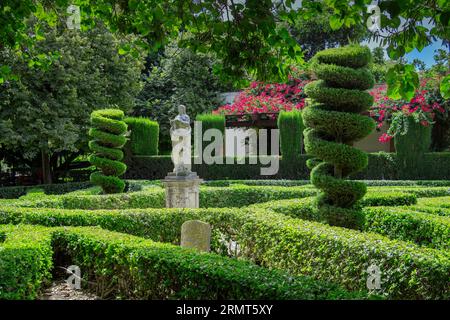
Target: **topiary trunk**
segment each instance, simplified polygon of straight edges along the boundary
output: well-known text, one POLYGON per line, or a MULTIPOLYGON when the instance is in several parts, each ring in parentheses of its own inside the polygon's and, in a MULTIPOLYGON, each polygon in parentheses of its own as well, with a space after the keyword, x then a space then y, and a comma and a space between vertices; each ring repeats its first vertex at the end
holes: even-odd
POLYGON ((119 161, 123 159, 124 154, 121 148, 125 145, 126 141, 125 134, 127 130, 127 124, 123 121, 124 115, 123 111, 116 109, 104 109, 92 112, 91 117, 91 123, 92 127, 89 131, 89 136, 94 139, 89 142, 89 146, 93 153, 89 158, 90 163, 100 170, 91 174, 90 179, 93 184, 98 185, 103 189, 104 193, 119 193, 124 191, 125 183, 118 177, 124 174, 127 168, 125 164, 119 161))
POLYGON ((313 66, 313 70, 320 80, 308 84, 305 88, 305 92, 312 99, 302 114, 306 128, 304 132, 305 148, 306 152, 316 158, 308 160, 308 166, 311 170, 311 181, 321 192, 317 199, 317 208, 323 219, 332 225, 354 228, 360 227, 364 220, 364 216, 357 203, 366 194, 366 185, 360 182, 345 180, 348 176, 361 170, 367 166, 368 158, 366 153, 351 146, 353 142, 362 139, 375 129, 375 121, 368 116, 360 115, 372 105, 373 99, 366 90, 374 86, 374 79, 367 66, 371 59, 371 54, 369 48, 357 46, 348 46, 341 48, 324 50, 315 55, 313 66))

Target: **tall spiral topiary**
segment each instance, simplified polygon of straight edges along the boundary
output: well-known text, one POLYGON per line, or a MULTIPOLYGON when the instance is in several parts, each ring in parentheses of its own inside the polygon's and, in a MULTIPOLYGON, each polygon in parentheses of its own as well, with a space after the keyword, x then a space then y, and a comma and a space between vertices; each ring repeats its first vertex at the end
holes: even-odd
POLYGON ((123 121, 124 115, 123 111, 116 109, 103 109, 92 112, 91 117, 91 123, 92 127, 89 131, 89 136, 93 139, 88 143, 92 153, 89 158, 90 163, 100 170, 91 174, 90 179, 93 184, 98 185, 103 189, 104 193, 119 193, 124 191, 125 183, 118 177, 125 173, 127 166, 121 161, 125 155, 121 149, 126 144, 126 139, 125 134, 127 130, 127 124, 123 121))
POLYGON ((360 227, 364 220, 364 216, 357 202, 366 194, 366 185, 361 182, 346 180, 348 176, 361 170, 367 166, 368 158, 366 153, 351 146, 354 142, 366 136, 375 129, 375 122, 369 117, 361 114, 371 106, 373 102, 372 96, 366 90, 374 86, 374 79, 367 66, 371 59, 370 50, 366 47, 352 45, 341 48, 327 49, 316 54, 312 67, 319 80, 308 84, 304 89, 310 100, 302 115, 305 126, 304 135, 305 148, 306 152, 314 157, 308 161, 307 165, 311 169, 311 182, 321 191, 317 198, 317 210, 322 219, 333 225, 355 228, 360 227))

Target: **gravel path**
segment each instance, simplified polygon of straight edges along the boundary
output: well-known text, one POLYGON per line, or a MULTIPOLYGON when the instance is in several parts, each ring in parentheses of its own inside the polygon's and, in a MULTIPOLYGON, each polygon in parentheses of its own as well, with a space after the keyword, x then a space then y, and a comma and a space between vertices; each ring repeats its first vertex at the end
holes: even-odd
POLYGON ((50 288, 46 289, 42 295, 39 299, 42 300, 95 300, 100 298, 92 294, 85 292, 82 290, 76 290, 71 287, 63 281, 59 282, 54 282, 50 288))

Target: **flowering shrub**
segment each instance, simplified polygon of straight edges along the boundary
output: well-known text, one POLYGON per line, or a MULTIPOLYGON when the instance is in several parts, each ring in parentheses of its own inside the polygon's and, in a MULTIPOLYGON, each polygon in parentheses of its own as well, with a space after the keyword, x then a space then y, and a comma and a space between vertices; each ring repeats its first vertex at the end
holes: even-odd
POLYGON ((407 133, 408 127, 406 117, 413 117, 414 121, 424 126, 432 125, 436 116, 447 112, 442 105, 442 98, 436 97, 435 93, 430 88, 430 82, 427 78, 421 81, 420 86, 415 95, 409 102, 398 100, 392 100, 387 97, 386 92, 386 85, 381 85, 369 92, 374 98, 374 104, 370 111, 370 115, 377 121, 377 127, 380 128, 384 121, 390 121, 390 126, 387 133, 381 134, 379 141, 383 143, 390 141, 395 135, 399 134, 403 135, 407 133))
POLYGON ((213 112, 217 114, 234 115, 256 114, 263 113, 277 113, 281 111, 289 111, 295 109, 303 109, 305 102, 304 86, 309 82, 308 80, 294 79, 291 78, 289 82, 285 84, 273 83, 275 84, 267 84, 260 82, 252 82, 251 85, 239 94, 231 105, 223 105, 213 112))

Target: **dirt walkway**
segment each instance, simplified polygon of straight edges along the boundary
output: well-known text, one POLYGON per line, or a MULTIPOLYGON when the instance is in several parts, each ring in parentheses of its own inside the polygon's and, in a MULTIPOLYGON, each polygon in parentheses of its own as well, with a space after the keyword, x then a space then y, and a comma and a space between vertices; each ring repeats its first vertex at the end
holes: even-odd
POLYGON ((48 289, 46 289, 39 299, 42 300, 95 300, 99 298, 92 294, 85 292, 82 290, 76 290, 71 287, 63 281, 58 282, 54 282, 48 289))

